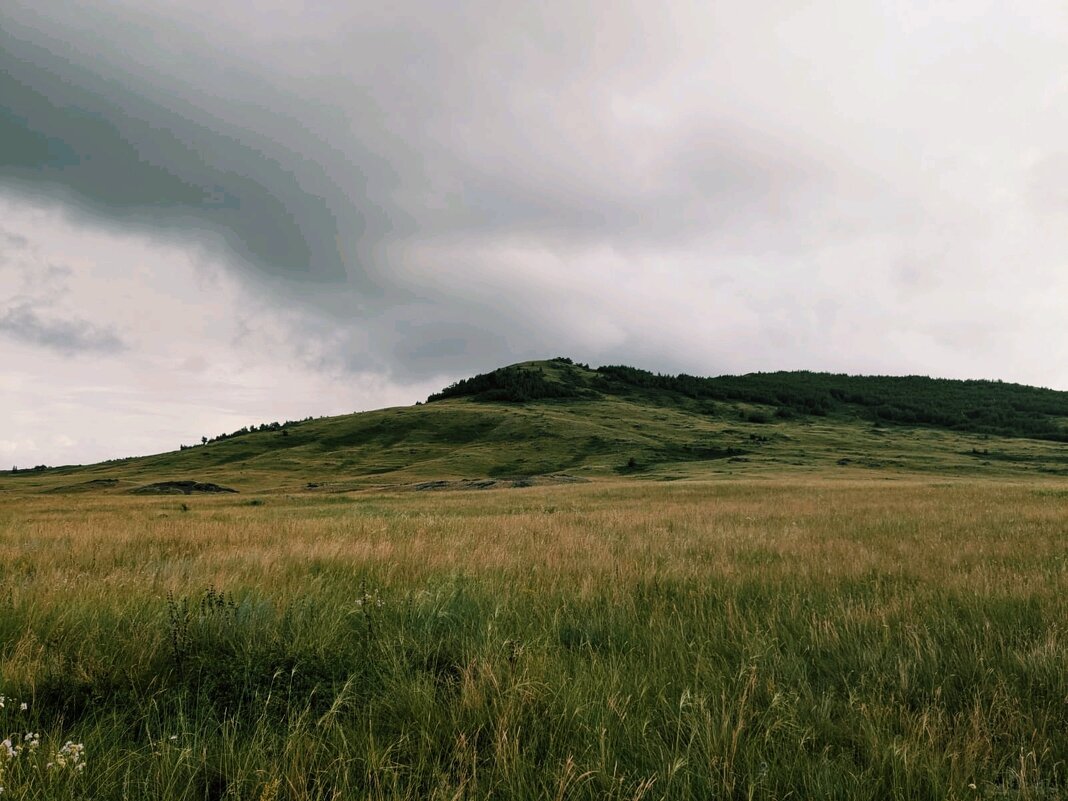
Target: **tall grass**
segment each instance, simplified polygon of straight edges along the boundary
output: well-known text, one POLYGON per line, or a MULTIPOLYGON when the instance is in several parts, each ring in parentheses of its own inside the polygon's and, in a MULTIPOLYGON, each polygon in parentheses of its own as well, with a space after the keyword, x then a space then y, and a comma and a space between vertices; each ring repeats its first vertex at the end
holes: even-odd
POLYGON ((266 498, 259 507, 234 499, 153 499, 25 497, 7 505, 0 522, 0 693, 28 706, 0 709, 0 738, 40 734, 40 747, 1 759, 5 799, 785 799, 1055 799, 1068 797, 1068 492, 1060 485, 792 482, 604 484, 497 492, 266 498), (45 767, 66 742, 84 745, 84 771, 45 767))

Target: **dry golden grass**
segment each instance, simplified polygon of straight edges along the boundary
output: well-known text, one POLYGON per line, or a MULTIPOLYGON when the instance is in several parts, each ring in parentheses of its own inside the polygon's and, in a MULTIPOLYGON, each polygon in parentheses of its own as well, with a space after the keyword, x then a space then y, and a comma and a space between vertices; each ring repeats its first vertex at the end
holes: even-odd
MULTIPOLYGON (((616 798, 805 797, 880 798, 1065 797, 1068 748, 1068 484, 898 478, 873 482, 791 478, 709 482, 607 482, 505 491, 294 496, 228 497, 8 496, 1 511, 0 692, 31 699, 34 727, 85 741, 91 765, 75 791, 97 798, 616 798), (174 730, 195 744, 198 756, 160 771, 150 743, 174 730), (217 612, 197 601, 208 587, 232 594, 235 612, 217 612), (291 692, 278 710, 279 681, 288 674, 291 692), (157 778, 130 786, 138 771, 157 778)), ((8 787, 13 797, 48 797, 26 776, 8 787)))
MULTIPOLYGON (((526 576, 542 572, 547 581, 602 580, 605 574, 635 580, 655 575, 684 580, 744 576, 770 582, 799 578, 830 581, 886 572, 957 589, 1020 591, 1039 580, 1033 566, 1064 559, 1068 498, 1064 484, 900 481, 783 481, 642 484, 622 482, 485 492, 354 494, 326 498, 272 497, 255 506, 234 496, 174 498, 28 496, 9 502, 0 520, 7 576, 46 604, 49 591, 61 586, 117 585, 151 593, 248 584, 304 595, 308 567, 318 561, 380 570, 400 580, 417 581, 448 571, 526 576)), ((1047 576, 1033 588, 1052 592, 1047 576)))

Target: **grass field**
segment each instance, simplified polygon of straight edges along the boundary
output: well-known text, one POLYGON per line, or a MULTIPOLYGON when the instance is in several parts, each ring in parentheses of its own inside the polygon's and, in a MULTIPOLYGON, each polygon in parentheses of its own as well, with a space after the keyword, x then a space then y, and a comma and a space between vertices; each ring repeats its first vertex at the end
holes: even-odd
POLYGON ((759 799, 1068 799, 1068 487, 1063 480, 801 477, 669 482, 602 480, 580 485, 479 492, 377 492, 204 497, 5 493, 0 506, 0 740, 3 799, 759 799))

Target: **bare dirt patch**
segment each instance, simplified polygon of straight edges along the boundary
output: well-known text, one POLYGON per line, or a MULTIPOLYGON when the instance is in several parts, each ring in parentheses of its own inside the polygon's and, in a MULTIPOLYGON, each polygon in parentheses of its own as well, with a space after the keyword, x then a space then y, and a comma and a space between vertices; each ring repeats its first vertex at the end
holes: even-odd
POLYGON ((179 494, 186 495, 197 493, 237 493, 237 490, 215 484, 187 480, 183 481, 171 481, 157 482, 130 490, 130 494, 173 495, 179 494))
POLYGON ((427 481, 405 486, 404 488, 416 491, 477 490, 523 488, 538 486, 545 486, 565 484, 586 483, 588 479, 578 477, 565 474, 538 476, 520 476, 508 478, 498 478, 427 481))

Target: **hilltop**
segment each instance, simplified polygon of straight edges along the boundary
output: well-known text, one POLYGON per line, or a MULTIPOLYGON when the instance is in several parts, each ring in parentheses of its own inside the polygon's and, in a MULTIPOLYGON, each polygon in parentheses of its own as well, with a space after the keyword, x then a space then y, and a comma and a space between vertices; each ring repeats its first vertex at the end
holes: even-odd
POLYGON ((807 372, 781 372, 707 378, 663 375, 624 366, 591 367, 560 358, 513 365, 457 382, 414 406, 253 427, 173 452, 79 467, 56 468, 0 475, 0 490, 71 492, 127 492, 158 482, 212 482, 242 491, 271 490, 322 492, 369 488, 491 487, 613 476, 666 480, 723 475, 816 471, 848 475, 856 473, 974 475, 1068 475, 1068 392, 990 381, 962 381, 916 377, 865 377, 807 372))

